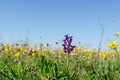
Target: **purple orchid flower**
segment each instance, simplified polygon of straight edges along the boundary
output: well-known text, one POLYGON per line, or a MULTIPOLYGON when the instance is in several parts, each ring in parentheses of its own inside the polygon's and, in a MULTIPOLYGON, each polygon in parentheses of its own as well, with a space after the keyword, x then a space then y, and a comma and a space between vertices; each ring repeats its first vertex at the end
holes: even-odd
POLYGON ((73 36, 71 36, 65 35, 64 37, 66 38, 63 40, 63 44, 62 44, 64 48, 63 48, 65 53, 66 53, 70 54, 74 49, 76 47, 71 45, 73 38, 72 40, 73 36))

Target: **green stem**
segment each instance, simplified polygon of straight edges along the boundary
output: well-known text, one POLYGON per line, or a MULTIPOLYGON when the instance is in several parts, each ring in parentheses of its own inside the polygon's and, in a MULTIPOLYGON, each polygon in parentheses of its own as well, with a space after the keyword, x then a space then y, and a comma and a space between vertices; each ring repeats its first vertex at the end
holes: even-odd
POLYGON ((69 64, 69 59, 70 57, 68 53, 67 55, 67 59, 66 66, 68 70, 69 64))

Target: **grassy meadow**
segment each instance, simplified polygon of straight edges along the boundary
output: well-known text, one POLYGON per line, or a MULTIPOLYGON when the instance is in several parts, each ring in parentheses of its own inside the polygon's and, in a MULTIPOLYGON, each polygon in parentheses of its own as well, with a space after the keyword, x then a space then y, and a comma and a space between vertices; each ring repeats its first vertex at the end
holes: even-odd
MULTIPOLYGON (((113 41, 112 43, 108 43, 109 50, 103 50, 99 52, 100 51, 93 49, 95 48, 89 49, 88 49, 83 46, 72 46, 72 36, 70 36, 66 35, 63 41, 63 50, 62 48, 56 49, 50 49, 46 48, 49 47, 49 44, 40 44, 38 48, 29 46, 28 44, 17 44, 19 43, 11 44, 1 44, 0 47, 0 80, 120 80, 120 52, 118 46, 118 41, 113 41)), ((119 37, 119 33, 116 33, 115 35, 118 39, 119 37)), ((55 43, 58 44, 60 43, 55 43)))

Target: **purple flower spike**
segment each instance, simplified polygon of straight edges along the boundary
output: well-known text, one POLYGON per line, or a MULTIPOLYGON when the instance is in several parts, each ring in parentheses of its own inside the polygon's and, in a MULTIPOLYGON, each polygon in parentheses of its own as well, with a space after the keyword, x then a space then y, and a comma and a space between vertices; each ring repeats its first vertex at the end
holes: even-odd
POLYGON ((71 45, 73 38, 72 40, 73 36, 71 36, 65 35, 64 37, 66 38, 63 40, 63 44, 61 45, 65 48, 63 48, 65 53, 66 53, 70 54, 74 49, 76 47, 71 45))

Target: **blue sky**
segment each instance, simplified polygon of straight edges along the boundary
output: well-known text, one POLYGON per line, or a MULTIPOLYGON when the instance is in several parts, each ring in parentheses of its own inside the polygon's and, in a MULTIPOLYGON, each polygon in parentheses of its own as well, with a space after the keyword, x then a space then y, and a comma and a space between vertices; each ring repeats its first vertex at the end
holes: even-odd
POLYGON ((54 45, 56 41, 60 41, 62 40, 64 35, 66 34, 73 35, 74 37, 74 44, 77 45, 79 41, 80 42, 85 45, 90 43, 97 47, 100 39, 101 29, 100 25, 99 24, 98 17, 100 17, 102 25, 103 25, 104 29, 103 43, 102 46, 106 48, 107 47, 107 43, 116 39, 113 34, 120 31, 120 4, 119 6, 120 1, 118 0, 1 0, 0 3, 0 33, 1 41, 4 42, 8 42, 12 43, 15 42, 19 40, 24 40, 26 35, 27 37, 28 35, 31 44, 34 44, 42 42, 46 42, 50 43, 54 45), (40 36, 42 36, 41 40, 40 36))

